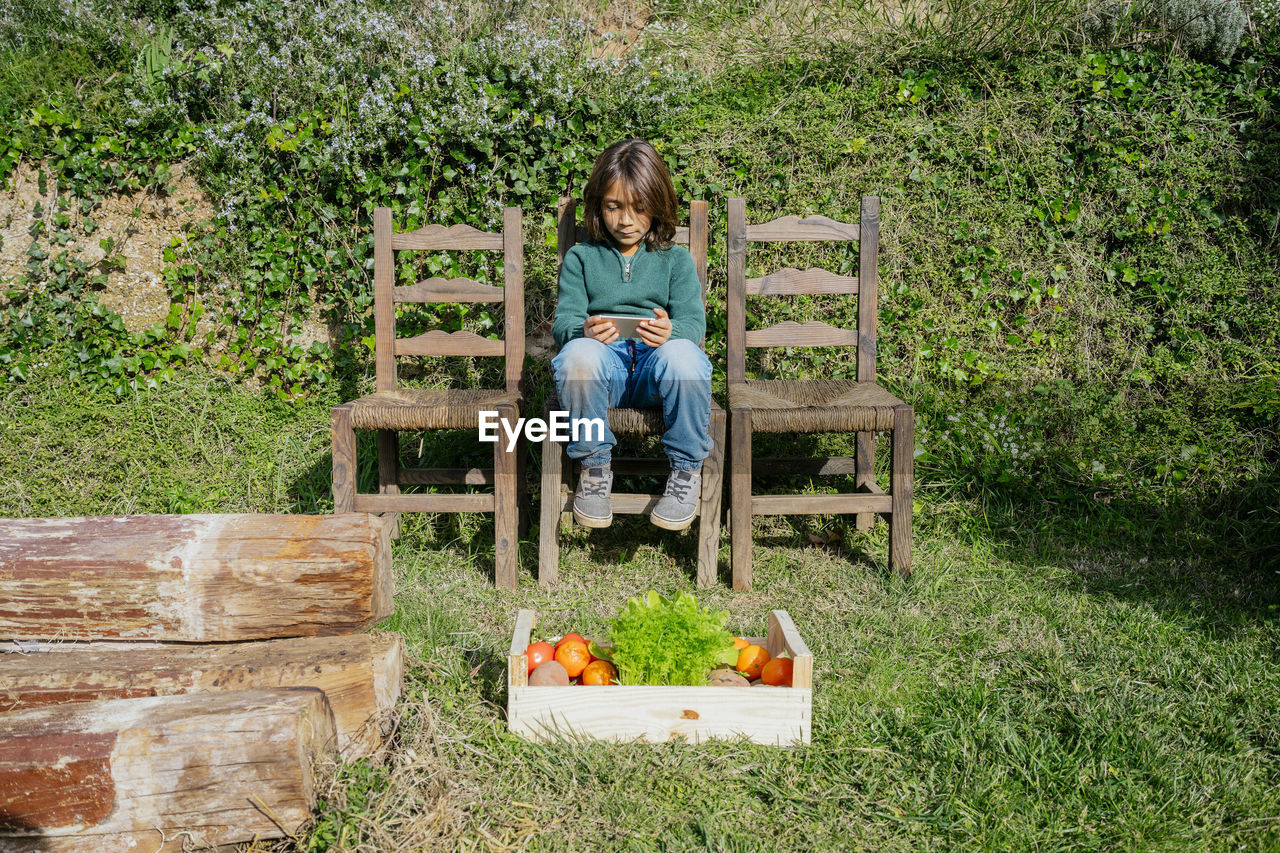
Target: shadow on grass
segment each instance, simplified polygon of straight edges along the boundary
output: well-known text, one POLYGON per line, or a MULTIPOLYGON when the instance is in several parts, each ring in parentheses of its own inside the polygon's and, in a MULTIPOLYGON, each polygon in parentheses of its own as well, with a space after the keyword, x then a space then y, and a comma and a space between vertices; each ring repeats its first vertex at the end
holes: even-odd
MULTIPOLYGON (((1019 565, 1050 564, 1067 570, 1075 576, 1077 590, 1149 606, 1219 637, 1280 614, 1280 451, 1266 450, 1256 469, 1269 471, 1262 476, 1240 477, 1216 494, 1202 485, 1197 493, 1179 493, 1171 488, 1119 488, 1093 483, 1076 473, 1077 467, 1046 438, 1046 450, 1038 465, 1043 477, 1021 477, 999 482, 998 477, 969 475, 936 461, 917 464, 917 484, 934 477, 942 504, 953 503, 969 512, 957 525, 965 535, 987 541, 1001 557, 1019 565)), ((1236 424, 1241 432, 1262 435, 1273 431, 1273 426, 1238 414, 1236 424)), ((1079 412, 1065 407, 1055 414, 1063 421, 1045 428, 1065 432, 1073 428, 1079 412)), ((1006 405, 1009 411, 1045 406, 1031 395, 1014 396, 1006 405)), ((947 412, 917 408, 917 422, 942 423, 947 412)))
MULTIPOLYGON (((972 408, 956 403, 956 396, 917 388, 901 396, 915 400, 917 435, 915 536, 952 536, 986 543, 1000 558, 1020 566, 1051 565, 1071 572, 1078 590, 1154 607, 1218 635, 1280 614, 1280 449, 1265 450, 1262 460, 1238 458, 1233 462, 1271 472, 1259 477, 1241 477, 1216 494, 1202 487, 1198 497, 1179 495, 1173 488, 1121 489, 1082 475, 1064 448, 1084 431, 1107 432, 1100 415, 1070 404, 1103 396, 1098 388, 1068 389, 1061 398, 1028 389, 976 400, 972 408), (1025 442, 1039 449, 1026 456, 1015 442, 1025 442)), ((883 532, 863 536, 848 516, 785 516, 756 521, 753 538, 759 561, 759 548, 826 547, 852 563, 888 574, 883 532)), ((852 456, 852 435, 823 434, 814 436, 754 435, 752 456, 852 456)), ((754 478, 754 493, 806 493, 853 490, 852 476, 754 478)), ((1235 410, 1222 415, 1237 434, 1274 435, 1274 424, 1235 410)), ((888 479, 887 440, 880 434, 876 448, 877 482, 886 487, 888 479)), ((1136 413, 1120 412, 1121 424, 1136 413)), ((930 570, 917 559, 917 573, 930 570)), ((1119 434, 1107 438, 1120 448, 1119 434)))
MULTIPOLYGON (((444 430, 419 433, 399 432, 401 468, 493 468, 492 445, 479 443, 472 430, 444 430)), ((429 527, 429 538, 436 541, 456 542, 486 570, 485 579, 490 584, 494 579, 494 526, 492 513, 402 514, 402 524, 410 525, 420 534, 422 525, 429 527)), ((333 511, 332 482, 332 454, 330 450, 293 480, 291 495, 300 512, 329 513, 333 511)), ((356 430, 356 481, 358 494, 376 494, 378 470, 376 432, 369 430, 356 430)), ((466 494, 492 492, 492 486, 418 486, 401 486, 403 493, 443 493, 466 494)), ((522 548, 522 567, 531 566, 522 548)))
POLYGON ((467 650, 464 655, 465 664, 469 667, 470 682, 475 688, 483 700, 491 703, 505 711, 508 699, 507 672, 507 658, 502 654, 481 648, 467 650))
MULTIPOLYGON (((971 537, 990 543, 1002 558, 1021 565, 1051 564, 1074 573, 1080 590, 1150 605, 1215 631, 1277 617, 1280 604, 1280 451, 1266 451, 1270 474, 1237 480, 1219 493, 1192 499, 1178 498, 1170 491, 1116 495, 1081 477, 1061 452, 1062 434, 1070 434, 1080 413, 1064 405, 1051 413, 1043 397, 1026 391, 1000 399, 1005 412, 1049 412, 1040 457, 1028 463, 1034 473, 1005 478, 1003 469, 989 458, 966 461, 958 444, 939 448, 938 431, 958 409, 944 394, 916 393, 917 438, 926 454, 916 461, 917 537, 929 529, 927 518, 948 506, 953 510, 939 535, 971 537)), ((862 570, 888 577, 887 551, 882 530, 864 537, 845 516, 774 516, 756 521, 753 540, 759 561, 762 549, 823 548, 862 570)), ((618 516, 609 531, 589 531, 575 527, 561 533, 561 546, 578 545, 592 564, 617 565, 633 561, 642 547, 655 547, 692 581, 696 578, 697 526, 676 536, 655 528, 642 516, 618 516)), ((402 465, 417 467, 490 467, 491 445, 477 443, 470 430, 401 435, 402 465)), ((492 584, 493 522, 488 514, 439 514, 428 520, 434 540, 454 542, 474 558, 492 584)), ((851 435, 771 435, 754 436, 755 457, 850 455, 851 435)), ((300 512, 331 512, 330 457, 326 454, 294 480, 290 494, 300 512)), ((526 470, 531 528, 520 544, 523 576, 536 577, 540 453, 532 446, 526 470)), ((756 493, 800 493, 852 489, 853 477, 788 476, 757 479, 756 493)), ((375 434, 358 430, 358 484, 363 493, 376 489, 375 434)), ((661 477, 619 477, 616 491, 660 491, 661 477)), ((718 575, 723 584, 731 583, 727 525, 722 532, 718 575)), ((887 441, 877 438, 877 479, 887 483, 887 441)), ((662 455, 652 441, 639 449, 624 446, 619 455, 662 455)), ((487 487, 430 487, 435 491, 476 492, 487 487)), ((1241 429, 1268 429, 1265 424, 1241 421, 1241 429)), ((973 441, 984 442, 1001 438, 988 430, 973 441)))
POLYGON ((998 494, 981 502, 988 538, 1002 558, 1026 565, 1046 562, 1070 570, 1076 578, 1076 590, 1148 606, 1221 638, 1258 622, 1275 620, 1280 613, 1280 544, 1276 537, 1275 501, 1280 501, 1280 478, 1250 482, 1216 499, 1198 504, 1166 507, 1129 502, 1098 506, 1086 498, 1052 513, 1028 503, 1023 494, 1004 501, 998 494))

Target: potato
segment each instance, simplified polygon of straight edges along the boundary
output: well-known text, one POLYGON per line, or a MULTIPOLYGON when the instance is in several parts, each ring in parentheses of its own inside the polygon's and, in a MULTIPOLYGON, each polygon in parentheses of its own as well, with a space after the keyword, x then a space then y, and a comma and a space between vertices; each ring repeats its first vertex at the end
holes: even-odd
POLYGON ((716 669, 711 672, 708 677, 708 684, 719 686, 746 686, 750 683, 746 679, 732 669, 716 669))
POLYGON ((528 677, 528 685, 533 686, 567 686, 571 682, 566 668, 557 661, 548 661, 538 666, 528 677))

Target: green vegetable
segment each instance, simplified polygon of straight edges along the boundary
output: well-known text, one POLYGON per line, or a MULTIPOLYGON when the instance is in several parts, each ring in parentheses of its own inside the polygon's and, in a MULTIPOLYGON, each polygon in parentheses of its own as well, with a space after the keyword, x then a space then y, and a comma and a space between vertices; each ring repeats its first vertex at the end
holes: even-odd
POLYGON ((708 671, 722 663, 736 662, 737 653, 733 648, 733 637, 724 629, 729 613, 700 607, 693 595, 681 593, 672 601, 651 590, 644 599, 632 598, 621 613, 611 621, 612 658, 622 684, 675 685, 693 685, 705 683, 708 671))

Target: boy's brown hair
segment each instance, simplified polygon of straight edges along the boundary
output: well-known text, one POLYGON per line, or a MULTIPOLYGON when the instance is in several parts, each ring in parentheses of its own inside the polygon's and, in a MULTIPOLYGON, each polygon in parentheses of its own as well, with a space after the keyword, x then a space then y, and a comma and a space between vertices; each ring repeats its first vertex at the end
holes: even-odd
POLYGON ((651 218, 650 229, 644 239, 648 250, 665 250, 672 245, 677 223, 677 205, 674 187, 666 164, 652 145, 642 139, 628 139, 614 143, 601 154, 595 163, 585 191, 584 206, 584 223, 591 239, 596 242, 610 243, 611 239, 603 218, 602 208, 604 193, 618 180, 628 188, 638 204, 651 218))

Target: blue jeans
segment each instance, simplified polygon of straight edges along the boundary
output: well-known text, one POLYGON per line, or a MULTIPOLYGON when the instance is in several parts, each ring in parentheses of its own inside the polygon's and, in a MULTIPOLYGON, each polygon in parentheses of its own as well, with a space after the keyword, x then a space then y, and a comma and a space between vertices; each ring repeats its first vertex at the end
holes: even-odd
POLYGON ((609 408, 661 408, 666 429, 661 440, 673 469, 692 470, 699 468, 713 446, 709 431, 712 369, 709 360, 698 345, 686 339, 672 339, 655 349, 636 339, 620 339, 608 345, 587 337, 570 340, 553 359, 552 366, 560 405, 567 409, 571 419, 599 418, 606 424, 602 441, 595 431, 584 430, 580 440, 567 444, 567 454, 587 467, 608 464, 617 439, 608 427, 607 412, 609 408))

